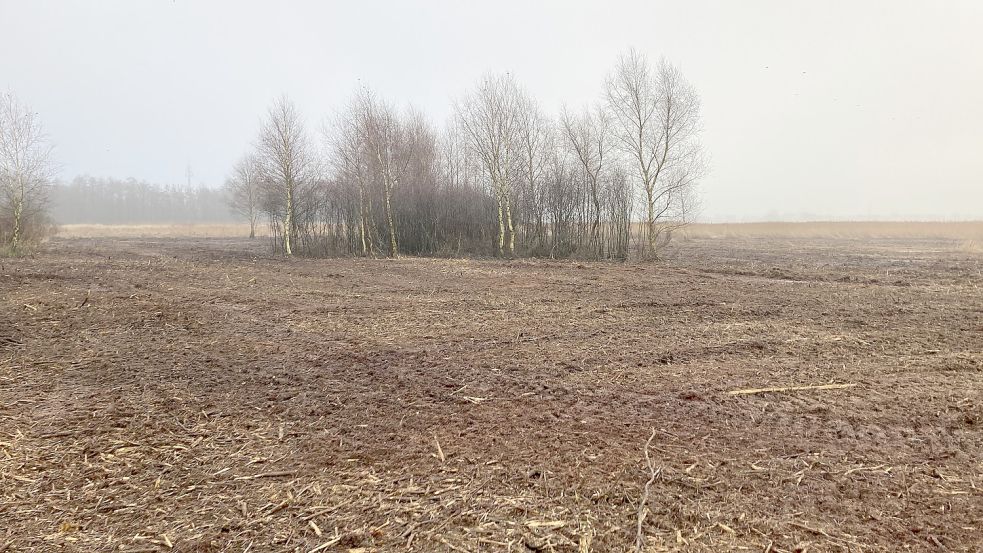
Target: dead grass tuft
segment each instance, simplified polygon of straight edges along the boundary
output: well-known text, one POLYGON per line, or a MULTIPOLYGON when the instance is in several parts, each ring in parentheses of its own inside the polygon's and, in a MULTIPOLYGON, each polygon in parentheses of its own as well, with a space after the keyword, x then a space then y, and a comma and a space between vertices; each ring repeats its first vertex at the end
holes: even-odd
POLYGON ((966 240, 961 243, 958 249, 963 252, 970 253, 983 253, 983 241, 971 240, 966 240))

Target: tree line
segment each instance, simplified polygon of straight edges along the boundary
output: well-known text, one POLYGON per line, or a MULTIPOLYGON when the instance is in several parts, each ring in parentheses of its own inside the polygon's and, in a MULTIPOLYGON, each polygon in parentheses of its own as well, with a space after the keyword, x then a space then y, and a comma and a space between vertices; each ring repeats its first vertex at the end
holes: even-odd
POLYGON ((87 223, 118 224, 147 223, 190 223, 233 221, 226 190, 197 186, 160 185, 134 179, 121 179, 80 176, 67 183, 54 180, 56 170, 52 146, 37 113, 9 92, 0 93, 0 254, 28 254, 40 241, 56 232, 56 224, 87 223))
POLYGON ((228 198, 225 190, 207 187, 170 184, 162 185, 132 178, 122 179, 107 177, 79 176, 66 183, 54 182, 48 192, 51 218, 60 224, 83 224, 88 223, 111 224, 164 223, 205 223, 228 222, 234 220, 228 206, 228 198))
POLYGON ((418 109, 402 109, 367 88, 359 89, 335 116, 325 122, 316 137, 309 132, 295 105, 283 96, 269 110, 251 150, 236 163, 226 184, 233 209, 250 222, 251 236, 262 221, 269 225, 274 249, 289 255, 468 255, 579 257, 591 259, 625 259, 631 256, 656 257, 669 244, 673 230, 690 221, 697 208, 696 186, 708 167, 700 140, 700 97, 678 68, 664 59, 654 64, 633 49, 620 57, 604 83, 602 98, 592 105, 549 115, 509 74, 487 75, 454 102, 454 117, 440 129, 418 109))

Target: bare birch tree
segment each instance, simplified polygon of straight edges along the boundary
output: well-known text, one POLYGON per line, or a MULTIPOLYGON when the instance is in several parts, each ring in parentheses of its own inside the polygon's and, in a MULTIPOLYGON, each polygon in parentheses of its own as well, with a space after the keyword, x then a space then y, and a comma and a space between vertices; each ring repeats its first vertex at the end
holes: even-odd
POLYGON ((555 123, 541 111, 537 103, 529 98, 523 98, 520 115, 520 126, 518 137, 519 178, 522 182, 520 198, 523 198, 522 207, 524 214, 525 237, 527 245, 533 251, 546 244, 545 203, 544 196, 544 182, 548 173, 551 152, 556 147, 553 129, 555 123))
POLYGON ((358 128, 357 112, 353 102, 346 111, 340 113, 332 124, 326 123, 321 129, 328 145, 329 155, 336 179, 349 194, 349 200, 352 205, 357 230, 354 239, 356 246, 356 253, 363 256, 371 255, 371 241, 368 235, 369 229, 368 210, 366 206, 368 199, 366 187, 367 172, 364 149, 358 128))
POLYGON ((443 227, 452 225, 442 198, 446 191, 439 181, 440 175, 440 165, 438 139, 436 131, 424 113, 415 109, 409 109, 403 120, 403 142, 401 146, 407 165, 403 172, 399 201, 398 222, 405 243, 412 252, 437 253, 446 238, 443 227))
POLYGON ((442 232, 450 242, 442 248, 460 254, 466 251, 486 252, 482 244, 491 244, 490 236, 497 232, 496 222, 491 216, 495 211, 496 200, 487 194, 482 182, 484 175, 483 164, 470 154, 469 140, 458 121, 452 121, 446 127, 437 144, 437 178, 441 185, 441 202, 444 219, 449 227, 442 232))
POLYGON ((359 127, 362 133, 362 139, 377 170, 383 188, 383 200, 388 233, 389 257, 398 257, 397 229, 393 206, 393 192, 400 183, 407 168, 411 151, 407 143, 406 128, 393 107, 377 98, 371 91, 363 90, 358 97, 359 109, 362 123, 359 127))
POLYGON ((315 169, 315 161, 302 119, 294 104, 285 96, 278 99, 270 109, 256 144, 256 158, 263 176, 264 183, 269 187, 268 196, 272 202, 272 207, 278 211, 277 215, 282 217, 282 239, 284 251, 287 255, 293 255, 297 232, 296 203, 301 187, 311 183, 315 169))
POLYGON ((678 69, 663 59, 653 71, 644 55, 632 50, 620 58, 606 85, 606 102, 616 122, 619 145, 635 166, 645 198, 645 230, 648 255, 657 255, 660 233, 664 230, 686 222, 685 217, 689 212, 682 200, 693 196, 692 189, 705 168, 699 143, 700 102, 697 94, 678 69))
POLYGON ((15 252, 27 242, 40 239, 46 225, 47 192, 55 169, 52 160, 52 149, 37 114, 9 93, 0 93, 0 195, 0 241, 8 244, 15 252))
POLYGON ((603 198, 601 175, 607 161, 610 148, 609 139, 609 119, 602 109, 585 109, 579 116, 575 116, 564 110, 561 120, 565 137, 570 148, 579 162, 587 184, 587 191, 590 201, 587 216, 589 221, 588 238, 588 247, 591 257, 598 258, 603 256, 603 243, 600 230, 603 198))
POLYGON ((362 128, 364 124, 358 94, 350 100, 345 110, 339 113, 333 124, 324 126, 323 131, 329 146, 329 154, 336 178, 341 184, 342 188, 348 192, 357 230, 354 239, 358 254, 364 256, 373 256, 375 249, 373 237, 372 196, 370 192, 370 173, 368 148, 363 139, 364 135, 362 128))
POLYGON ((485 76, 476 88, 455 106, 458 119, 467 138, 470 151, 480 159, 488 177, 497 202, 498 233, 497 248, 500 256, 505 256, 506 234, 506 225, 508 229, 508 254, 515 255, 515 233, 511 202, 513 164, 516 156, 516 145, 521 127, 522 93, 510 74, 485 76))
POLYGON ((259 163, 254 155, 248 153, 238 161, 233 168, 231 176, 226 180, 226 190, 229 195, 229 203, 233 211, 247 220, 250 226, 249 239, 255 238, 255 229, 260 215, 261 199, 261 175, 259 163))

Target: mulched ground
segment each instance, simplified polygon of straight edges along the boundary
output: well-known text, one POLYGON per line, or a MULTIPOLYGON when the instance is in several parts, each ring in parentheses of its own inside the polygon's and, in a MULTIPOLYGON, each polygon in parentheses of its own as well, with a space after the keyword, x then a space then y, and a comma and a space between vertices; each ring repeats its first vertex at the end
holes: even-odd
POLYGON ((634 551, 640 525, 646 551, 980 551, 983 538, 983 257, 942 242, 723 240, 686 241, 677 259, 665 264, 614 264, 524 260, 286 260, 269 258, 261 242, 198 239, 56 240, 36 259, 3 260, 0 269, 0 551, 634 551), (831 384, 854 387, 731 396, 731 389, 831 384))

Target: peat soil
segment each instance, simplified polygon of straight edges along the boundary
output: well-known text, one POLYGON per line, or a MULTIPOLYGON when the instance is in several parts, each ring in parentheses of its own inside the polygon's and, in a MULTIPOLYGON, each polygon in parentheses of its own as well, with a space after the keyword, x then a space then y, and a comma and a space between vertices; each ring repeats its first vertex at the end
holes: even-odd
POLYGON ((981 551, 983 539, 983 256, 942 241, 780 240, 690 240, 667 262, 618 264, 544 260, 368 259, 313 260, 272 258, 262 240, 144 239, 55 239, 37 258, 0 261, 0 551, 517 551, 981 551), (852 386, 731 395, 737 389, 826 385, 852 386))

